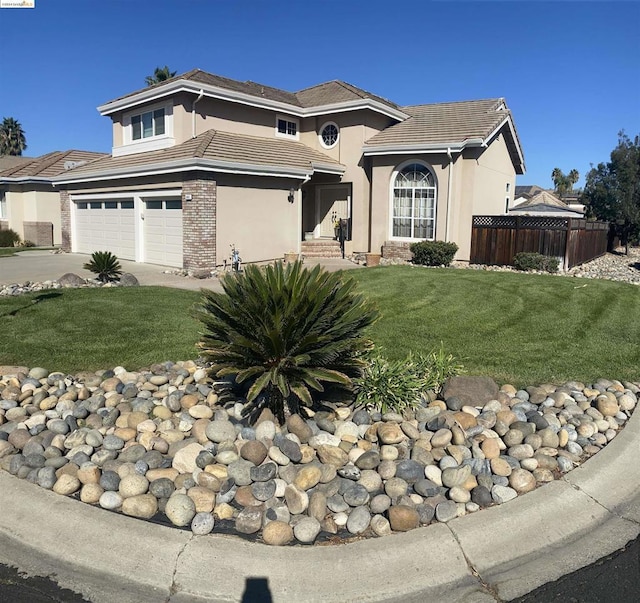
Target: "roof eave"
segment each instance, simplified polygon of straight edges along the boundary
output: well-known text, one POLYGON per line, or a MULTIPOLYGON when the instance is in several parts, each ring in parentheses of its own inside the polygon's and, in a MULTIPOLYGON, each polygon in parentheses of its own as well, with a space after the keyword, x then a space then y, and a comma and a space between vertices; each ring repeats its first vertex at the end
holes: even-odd
POLYGON ((369 98, 359 99, 319 106, 304 108, 284 102, 267 99, 261 99, 255 96, 215 86, 184 79, 180 79, 160 87, 142 91, 126 97, 105 103, 97 108, 101 115, 107 116, 119 111, 126 110, 141 104, 164 98, 180 92, 199 94, 201 90, 206 96, 257 107, 280 111, 298 117, 310 117, 330 113, 351 111, 361 109, 369 109, 401 121, 410 117, 406 113, 369 98))
POLYGON ((487 145, 500 130, 506 125, 508 125, 510 134, 517 152, 519 160, 517 164, 514 161, 514 166, 515 170, 518 175, 524 175, 526 171, 523 154, 511 115, 507 115, 503 121, 495 128, 490 133, 485 139, 484 144, 487 145))
POLYGON ((53 177, 47 177, 24 176, 26 177, 0 177, 0 184, 5 183, 21 184, 32 183, 52 183, 53 177))
POLYGON ((437 153, 460 152, 466 148, 483 146, 484 141, 482 138, 475 138, 462 141, 427 144, 418 143, 414 144, 397 144, 375 145, 363 145, 362 150, 364 155, 367 156, 393 154, 420 153, 437 153))
POLYGON ((303 179, 311 176, 314 171, 329 173, 341 174, 346 170, 342 167, 332 166, 319 163, 310 165, 308 169, 282 166, 242 163, 228 161, 199 158, 184 159, 152 164, 145 166, 135 166, 113 169, 100 170, 92 173, 78 174, 73 177, 60 177, 53 179, 54 184, 58 185, 107 180, 111 180, 124 177, 134 177, 183 172, 195 169, 218 172, 251 175, 303 179))

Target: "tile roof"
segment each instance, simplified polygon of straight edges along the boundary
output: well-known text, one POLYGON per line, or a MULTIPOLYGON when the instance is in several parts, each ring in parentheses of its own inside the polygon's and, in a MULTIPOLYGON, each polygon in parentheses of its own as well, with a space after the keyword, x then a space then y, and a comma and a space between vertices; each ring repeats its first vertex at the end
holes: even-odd
POLYGON ((283 170, 287 169, 305 172, 314 172, 314 166, 322 166, 344 172, 344 166, 330 157, 299 142, 294 141, 228 133, 215 130, 210 130, 171 148, 115 157, 107 156, 69 171, 72 178, 83 174, 96 175, 101 172, 117 173, 119 169, 129 171, 134 167, 147 168, 178 161, 203 159, 215 162, 246 165, 283 170))
POLYGON ((371 99, 396 109, 400 108, 395 103, 357 87, 342 81, 337 80, 333 80, 301 90, 296 92, 296 96, 303 107, 312 107, 325 105, 340 102, 364 99, 371 99))
POLYGON ((460 143, 473 138, 486 138, 510 113, 507 109, 497 110, 500 106, 504 106, 504 99, 491 99, 410 106, 400 108, 411 116, 405 121, 392 125, 365 142, 367 146, 383 146, 397 144, 405 145, 418 144, 435 144, 460 143))
POLYGON ((107 154, 87 151, 70 150, 68 151, 55 151, 8 168, 0 172, 0 180, 7 179, 51 178, 59 175, 70 169, 69 163, 84 163, 108 156, 107 154))
POLYGON ((0 172, 32 161, 35 158, 28 157, 9 155, 0 155, 0 172))
POLYGON ((531 197, 538 192, 546 190, 541 187, 537 185, 515 185, 515 198, 523 197, 527 198, 531 197))
POLYGON ((190 71, 161 82, 119 97, 108 102, 115 102, 154 88, 159 88, 168 83, 180 80, 186 80, 213 86, 267 100, 285 103, 296 107, 307 108, 339 102, 363 99, 372 99, 395 109, 399 108, 395 103, 361 89, 348 83, 336 80, 313 86, 294 93, 251 81, 240 81, 216 75, 198 69, 194 69, 190 71))
POLYGON ((569 206, 549 192, 545 190, 541 190, 533 195, 532 197, 512 208, 518 210, 542 205, 548 207, 554 207, 562 209, 569 210, 569 206))

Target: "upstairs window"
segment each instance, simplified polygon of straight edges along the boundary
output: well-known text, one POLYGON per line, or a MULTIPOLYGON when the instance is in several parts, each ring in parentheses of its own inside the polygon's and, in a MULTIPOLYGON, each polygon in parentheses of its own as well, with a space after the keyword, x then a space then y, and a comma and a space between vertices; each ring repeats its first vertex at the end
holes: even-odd
POLYGON ((333 148, 337 144, 339 137, 339 132, 337 124, 333 122, 329 122, 324 124, 320 131, 319 139, 321 144, 324 148, 329 149, 333 148))
POLYGON ((165 109, 163 108, 137 115, 131 116, 132 140, 141 140, 147 138, 164 135, 165 133, 165 109))
POLYGON ((277 116, 276 121, 276 136, 283 137, 298 139, 299 122, 290 118, 281 116, 277 116))

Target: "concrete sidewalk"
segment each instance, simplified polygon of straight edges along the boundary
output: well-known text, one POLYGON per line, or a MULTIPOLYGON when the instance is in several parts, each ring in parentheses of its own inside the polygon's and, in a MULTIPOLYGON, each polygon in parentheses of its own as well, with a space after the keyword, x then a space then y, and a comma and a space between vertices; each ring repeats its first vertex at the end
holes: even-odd
MULTIPOLYGON (((23 251, 13 256, 0 258, 0 285, 13 283, 36 282, 48 280, 56 280, 66 273, 74 273, 84 278, 93 278, 93 274, 82 266, 90 259, 90 255, 71 253, 53 253, 49 251, 23 251)), ((203 288, 221 290, 218 278, 199 279, 166 273, 174 268, 123 260, 119 260, 123 271, 133 274, 142 285, 153 285, 195 290, 203 288)), ((319 263, 329 271, 345 270, 361 267, 348 260, 307 258, 304 262, 306 266, 313 266, 319 263)))
POLYGON ((640 413, 636 413, 623 430, 606 448, 565 477, 507 503, 442 524, 436 524, 404 533, 342 545, 273 547, 220 535, 200 536, 111 513, 50 492, 5 473, 0 473, 0 561, 33 575, 53 575, 60 586, 82 594, 94 603, 181 603, 241 601, 247 590, 257 586, 259 594, 277 603, 369 601, 392 602, 490 602, 511 600, 620 549, 640 534, 640 464, 634 462, 640 451, 640 413))

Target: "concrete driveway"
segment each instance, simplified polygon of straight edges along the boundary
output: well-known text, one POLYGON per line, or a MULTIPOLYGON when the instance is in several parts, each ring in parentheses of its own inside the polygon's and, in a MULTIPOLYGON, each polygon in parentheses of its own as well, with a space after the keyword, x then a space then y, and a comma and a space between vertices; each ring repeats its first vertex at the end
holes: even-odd
MULTIPOLYGON (((56 253, 36 250, 19 252, 14 256, 0 258, 0 285, 15 283, 34 282, 49 280, 56 280, 66 273, 72 272, 83 278, 92 278, 93 274, 82 267, 90 259, 90 255, 73 253, 56 253)), ((217 278, 203 279, 190 278, 168 273, 172 268, 123 260, 120 260, 123 272, 133 273, 142 285, 154 285, 196 290, 203 288, 221 290, 220 284, 217 278)), ((320 263, 330 271, 358 268, 359 266, 347 260, 335 259, 318 260, 310 258, 305 261, 305 265, 311 266, 320 263)))

